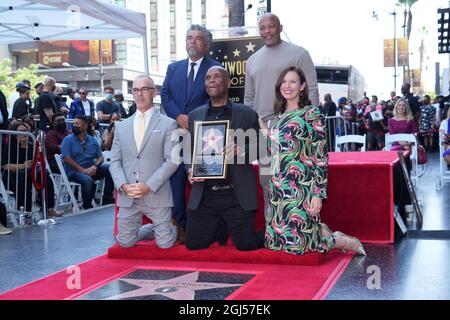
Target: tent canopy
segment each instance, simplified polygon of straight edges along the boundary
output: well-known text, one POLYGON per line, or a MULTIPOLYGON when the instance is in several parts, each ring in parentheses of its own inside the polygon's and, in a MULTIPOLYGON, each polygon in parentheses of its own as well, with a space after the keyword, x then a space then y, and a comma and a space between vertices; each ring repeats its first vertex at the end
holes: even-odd
POLYGON ((146 21, 145 14, 133 11, 99 0, 81 0, 76 2, 68 0, 2 0, 0 4, 0 43, 6 43, 10 44, 38 40, 44 41, 59 40, 83 40, 116 39, 146 37, 146 21))

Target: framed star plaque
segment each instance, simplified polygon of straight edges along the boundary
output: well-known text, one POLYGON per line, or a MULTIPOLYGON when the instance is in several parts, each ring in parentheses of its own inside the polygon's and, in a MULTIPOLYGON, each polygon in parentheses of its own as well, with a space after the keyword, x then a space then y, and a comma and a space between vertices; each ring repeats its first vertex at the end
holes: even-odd
POLYGON ((225 120, 223 121, 201 121, 195 122, 193 159, 192 162, 192 177, 199 179, 226 179, 226 159, 225 152, 228 139, 228 130, 230 127, 230 121, 225 120))

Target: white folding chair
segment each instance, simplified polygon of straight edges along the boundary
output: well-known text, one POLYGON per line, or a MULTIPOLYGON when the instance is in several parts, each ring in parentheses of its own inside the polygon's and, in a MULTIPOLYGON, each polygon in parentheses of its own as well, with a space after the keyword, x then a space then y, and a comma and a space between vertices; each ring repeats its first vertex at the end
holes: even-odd
POLYGON ((439 183, 438 187, 439 191, 442 187, 444 187, 446 182, 450 182, 450 170, 447 163, 443 157, 442 156, 445 151, 442 134, 440 132, 439 137, 439 143, 440 149, 439 153, 440 163, 440 174, 438 182, 439 183))
POLYGON ((341 148, 341 145, 344 144, 346 145, 350 143, 355 143, 362 144, 362 146, 360 149, 361 153, 362 152, 366 151, 366 136, 365 134, 363 135, 352 135, 336 136, 335 143, 335 151, 338 152, 342 152, 346 151, 343 149, 349 149, 347 148, 341 148))
POLYGON ((4 203, 6 208, 7 214, 7 215, 10 219, 10 220, 13 225, 14 228, 19 227, 19 223, 17 219, 15 212, 14 214, 15 206, 15 197, 13 192, 5 189, 5 187, 2 179, 0 179, 0 201, 4 203))
POLYGON ((110 163, 111 159, 111 151, 104 151, 103 150, 102 155, 104 159, 104 163, 110 163))
POLYGON ((419 168, 418 159, 418 144, 416 136, 413 134, 385 134, 385 150, 390 151, 394 142, 398 142, 402 141, 412 143, 410 158, 412 165, 412 169, 410 175, 412 181, 417 187, 419 184, 419 179, 424 170, 419 168))
POLYGON ((67 192, 69 196, 69 201, 72 205, 73 211, 75 213, 80 213, 80 205, 78 200, 75 196, 74 192, 77 187, 79 188, 79 192, 81 192, 81 185, 78 183, 69 181, 69 180, 65 172, 63 164, 61 155, 55 153, 55 159, 57 164, 60 171, 61 176, 57 191, 57 205, 59 202, 60 197, 63 193, 67 192))

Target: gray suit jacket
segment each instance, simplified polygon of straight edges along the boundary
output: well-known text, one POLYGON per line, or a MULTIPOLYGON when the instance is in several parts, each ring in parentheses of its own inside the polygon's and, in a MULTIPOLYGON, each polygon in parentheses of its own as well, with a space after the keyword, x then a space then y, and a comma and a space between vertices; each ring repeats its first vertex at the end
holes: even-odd
POLYGON ((118 190, 118 206, 128 208, 132 207, 134 200, 130 198, 121 190, 121 186, 128 183, 135 183, 138 181, 147 184, 152 191, 143 198, 147 205, 154 208, 173 207, 172 191, 170 185, 170 178, 176 170, 179 165, 172 161, 171 154, 174 145, 178 142, 172 135, 177 128, 177 122, 163 115, 158 112, 154 111, 143 140, 141 150, 138 151, 136 146, 133 127, 135 115, 122 122, 117 123, 111 153, 110 173, 118 190))

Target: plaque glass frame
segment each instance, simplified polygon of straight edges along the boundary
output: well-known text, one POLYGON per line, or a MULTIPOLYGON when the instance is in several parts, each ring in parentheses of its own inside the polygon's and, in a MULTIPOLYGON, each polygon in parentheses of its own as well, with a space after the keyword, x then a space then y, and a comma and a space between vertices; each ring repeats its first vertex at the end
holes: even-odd
POLYGON ((226 120, 222 120, 218 121, 199 121, 195 122, 194 135, 194 142, 192 164, 192 177, 198 179, 225 179, 227 172, 227 161, 225 153, 226 147, 228 140, 228 133, 230 126, 230 121, 226 120))

